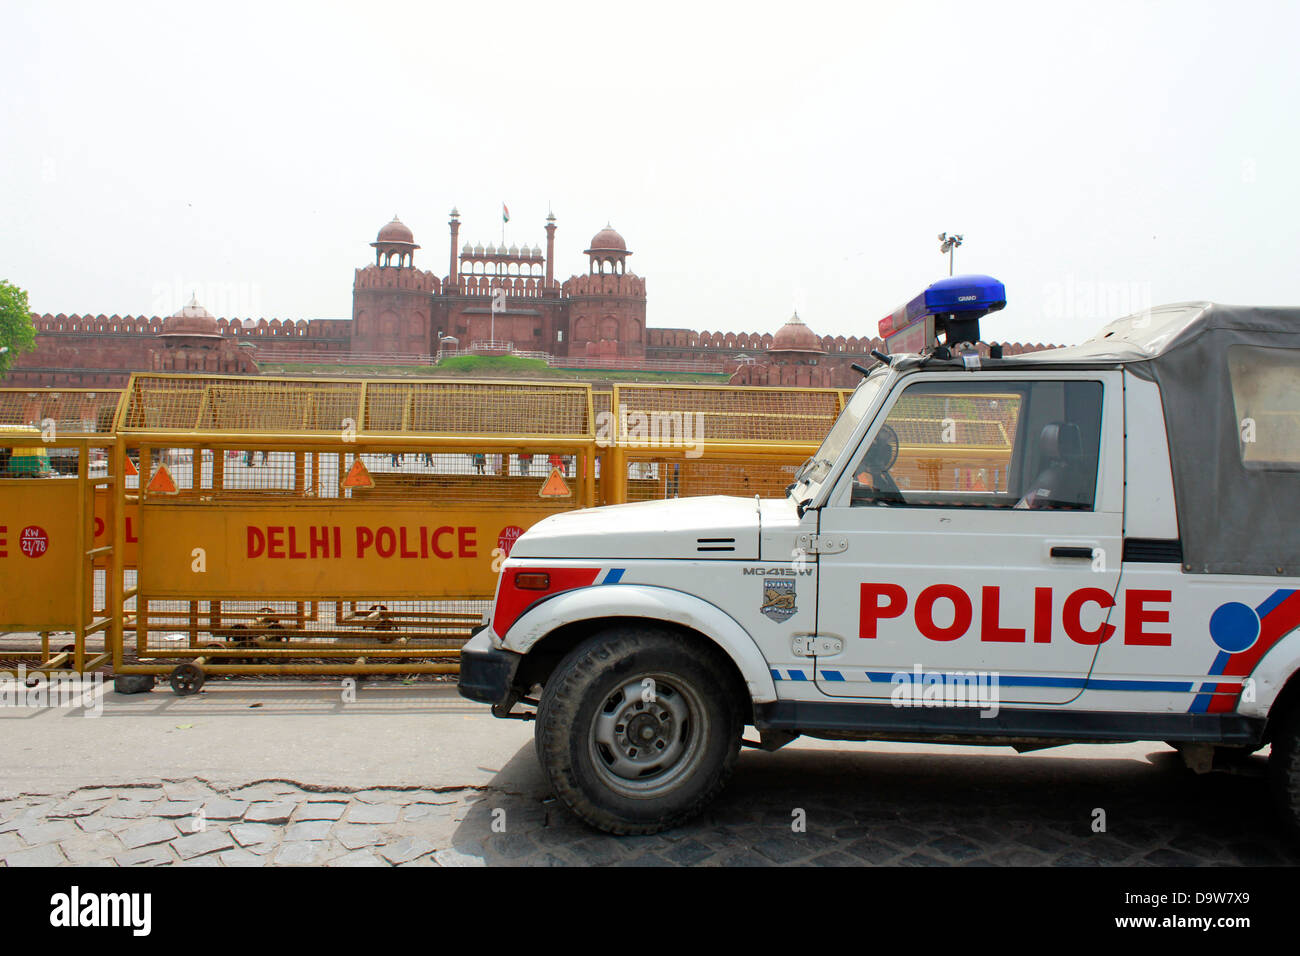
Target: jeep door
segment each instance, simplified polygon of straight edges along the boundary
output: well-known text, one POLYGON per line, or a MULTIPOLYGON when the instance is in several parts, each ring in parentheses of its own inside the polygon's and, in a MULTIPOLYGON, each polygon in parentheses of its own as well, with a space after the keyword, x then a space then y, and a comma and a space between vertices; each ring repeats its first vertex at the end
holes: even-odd
POLYGON ((819 516, 817 635, 840 640, 842 652, 816 659, 816 687, 829 697, 890 699, 924 681, 938 686, 973 673, 995 683, 1000 702, 1064 704, 1080 694, 1106 630, 1120 571, 1123 488, 1123 411, 1120 372, 1098 371, 918 373, 899 380, 827 498, 819 516))

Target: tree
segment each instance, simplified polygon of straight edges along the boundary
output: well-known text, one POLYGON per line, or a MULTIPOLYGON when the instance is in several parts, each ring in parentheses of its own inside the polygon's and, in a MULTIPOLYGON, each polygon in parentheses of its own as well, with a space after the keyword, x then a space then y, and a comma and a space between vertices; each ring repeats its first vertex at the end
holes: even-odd
POLYGON ((0 349, 7 347, 8 351, 0 351, 0 379, 6 373, 12 360, 20 353, 34 351, 36 336, 35 326, 32 321, 26 291, 4 280, 0 280, 0 349))

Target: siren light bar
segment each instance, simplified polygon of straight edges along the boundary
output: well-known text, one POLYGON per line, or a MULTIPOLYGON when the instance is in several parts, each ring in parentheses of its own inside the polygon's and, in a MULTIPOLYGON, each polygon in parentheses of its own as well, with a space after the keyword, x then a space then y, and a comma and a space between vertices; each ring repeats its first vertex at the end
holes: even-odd
POLYGON ((961 342, 975 343, 980 340, 979 319, 984 315, 1004 308, 1006 304, 1005 288, 1002 282, 985 275, 963 275, 946 278, 930 285, 922 293, 900 307, 880 321, 879 330, 888 352, 921 352, 938 345, 938 334, 944 334, 944 345, 953 346, 961 342))

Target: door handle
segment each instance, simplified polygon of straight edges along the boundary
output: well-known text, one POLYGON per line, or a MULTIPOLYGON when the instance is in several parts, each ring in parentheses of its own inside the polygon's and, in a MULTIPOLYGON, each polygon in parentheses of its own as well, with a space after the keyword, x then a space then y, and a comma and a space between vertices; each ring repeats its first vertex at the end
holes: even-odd
POLYGON ((1088 547, 1074 546, 1053 546, 1050 550, 1050 556, 1054 558, 1083 559, 1092 560, 1094 549, 1088 547))

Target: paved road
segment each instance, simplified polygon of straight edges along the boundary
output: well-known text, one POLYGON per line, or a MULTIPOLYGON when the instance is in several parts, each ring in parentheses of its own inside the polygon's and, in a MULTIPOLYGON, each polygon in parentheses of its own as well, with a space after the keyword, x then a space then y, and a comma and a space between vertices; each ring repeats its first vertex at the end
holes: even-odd
POLYGON ((130 697, 104 692, 100 717, 87 719, 81 709, 34 710, 0 707, 0 858, 9 866, 40 864, 123 865, 771 865, 775 864, 930 865, 1156 865, 1300 863, 1300 852, 1283 845, 1266 812, 1262 780, 1248 775, 1192 776, 1162 744, 1064 748, 1023 755, 1001 748, 799 742, 775 754, 745 751, 729 789, 702 819, 668 834, 618 839, 587 829, 551 798, 533 753, 530 724, 496 721, 447 685, 361 685, 354 702, 344 702, 337 682, 209 684, 199 697, 177 698, 167 689, 130 697), (1093 832, 1098 810, 1104 811, 1105 832, 1093 832))

